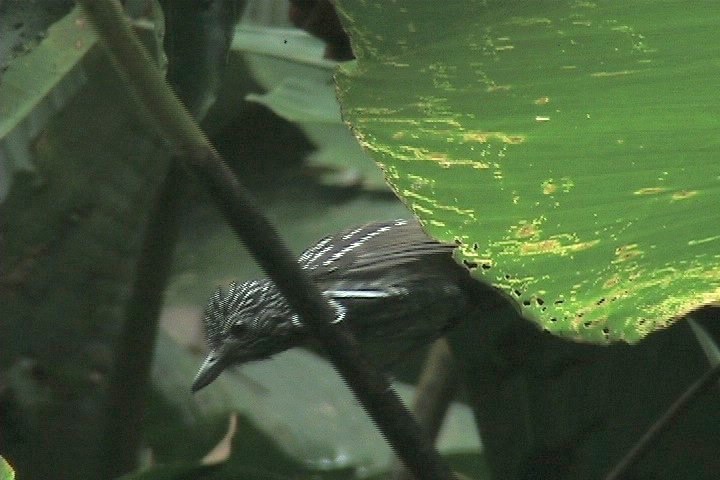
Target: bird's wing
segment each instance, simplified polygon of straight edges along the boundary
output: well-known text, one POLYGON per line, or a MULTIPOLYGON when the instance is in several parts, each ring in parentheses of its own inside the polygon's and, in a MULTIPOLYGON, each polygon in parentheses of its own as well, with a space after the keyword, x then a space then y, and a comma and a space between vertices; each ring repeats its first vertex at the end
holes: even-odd
POLYGON ((396 220, 387 222, 377 222, 346 230, 324 238, 315 245, 304 252, 299 259, 301 266, 316 280, 325 280, 336 277, 362 276, 403 265, 433 256, 450 256, 456 245, 440 243, 430 238, 416 221, 406 220, 396 220))

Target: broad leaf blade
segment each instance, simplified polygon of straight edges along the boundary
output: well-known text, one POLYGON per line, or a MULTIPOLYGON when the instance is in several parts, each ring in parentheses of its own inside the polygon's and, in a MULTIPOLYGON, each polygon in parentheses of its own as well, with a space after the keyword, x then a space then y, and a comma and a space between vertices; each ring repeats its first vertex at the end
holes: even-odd
POLYGON ((0 480, 15 480, 15 473, 13 469, 7 461, 0 455, 0 480))
POLYGON ((440 4, 406 1, 338 2, 359 60, 337 73, 339 93, 345 116, 358 138, 384 168, 388 181, 437 238, 462 240, 462 258, 477 266, 475 273, 515 296, 528 315, 556 334, 599 343, 615 340, 636 341, 691 310, 720 299, 720 170, 716 156, 720 146, 718 84, 720 45, 716 40, 717 18, 709 4, 689 7, 684 2, 487 2, 453 1, 440 4))

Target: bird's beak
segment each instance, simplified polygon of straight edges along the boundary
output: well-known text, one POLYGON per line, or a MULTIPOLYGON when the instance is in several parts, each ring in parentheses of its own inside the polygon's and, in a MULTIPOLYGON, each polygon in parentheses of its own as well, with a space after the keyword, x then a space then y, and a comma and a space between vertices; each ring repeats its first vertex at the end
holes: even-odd
POLYGON ((192 384, 191 389, 193 393, 198 391, 213 382, 220 374, 224 369, 224 365, 217 351, 212 350, 207 356, 200 368, 192 384))

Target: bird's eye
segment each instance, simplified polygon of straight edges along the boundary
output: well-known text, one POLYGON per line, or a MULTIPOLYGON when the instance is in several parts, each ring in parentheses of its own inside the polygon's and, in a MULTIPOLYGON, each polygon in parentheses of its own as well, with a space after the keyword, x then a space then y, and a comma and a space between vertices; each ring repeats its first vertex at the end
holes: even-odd
POLYGON ((242 336, 246 334, 248 331, 248 325, 244 322, 237 322, 232 325, 230 329, 232 335, 238 336, 242 336))

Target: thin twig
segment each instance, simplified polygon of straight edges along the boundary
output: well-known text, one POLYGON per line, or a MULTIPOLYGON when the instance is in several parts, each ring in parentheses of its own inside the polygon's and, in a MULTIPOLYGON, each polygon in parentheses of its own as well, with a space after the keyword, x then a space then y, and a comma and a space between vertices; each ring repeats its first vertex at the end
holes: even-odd
MULTIPOLYGON (((434 342, 428 354, 418 382, 412 407, 412 411, 419 425, 425 430, 432 441, 436 442, 439 432, 458 387, 459 378, 454 359, 446 338, 444 337, 434 342)), ((394 480, 412 480, 412 475, 409 471, 396 461, 392 469, 394 480)))
POLYGON ((398 455, 418 479, 454 479, 451 471, 391 388, 387 380, 361 353, 357 342, 342 323, 332 324, 334 312, 298 264, 245 187, 241 185, 182 105, 169 89, 132 32, 117 1, 105 0, 78 0, 103 40, 114 63, 145 109, 148 119, 164 136, 169 145, 208 190, 235 232, 296 312, 301 315, 313 334, 323 345, 333 364, 398 455))
POLYGON ((413 402, 412 410, 420 425, 427 431, 431 438, 435 439, 438 435, 449 406, 457 390, 459 378, 454 359, 447 341, 444 337, 437 340, 431 348, 417 387, 416 395, 413 402))
POLYGON ((653 424, 638 441, 605 477, 605 480, 620 480, 628 471, 632 466, 636 464, 641 457, 658 437, 690 404, 694 400, 702 393, 709 388, 720 375, 720 363, 707 371, 697 380, 679 397, 675 401, 653 424))

